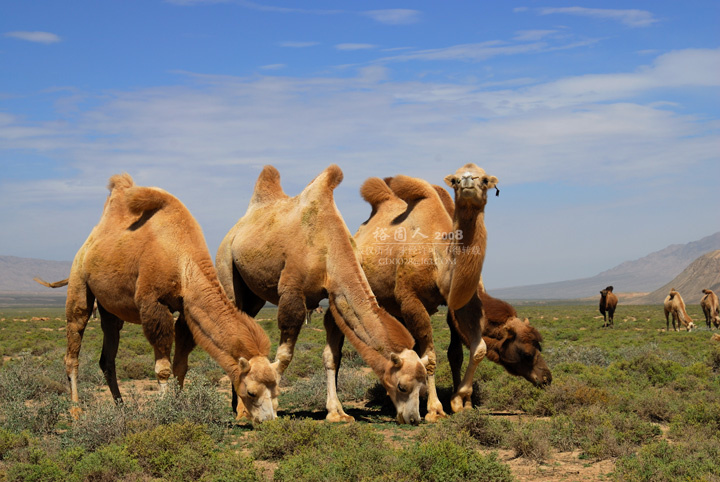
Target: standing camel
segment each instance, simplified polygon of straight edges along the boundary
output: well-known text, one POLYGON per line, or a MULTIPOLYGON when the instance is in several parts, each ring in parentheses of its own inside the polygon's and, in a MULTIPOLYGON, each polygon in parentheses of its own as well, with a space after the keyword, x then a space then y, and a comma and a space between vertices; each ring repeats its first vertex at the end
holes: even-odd
POLYGON ((705 316, 707 327, 711 330, 713 323, 716 328, 720 328, 720 304, 717 296, 711 289, 703 289, 701 293, 705 294, 701 300, 701 307, 705 316))
POLYGON ((218 249, 216 264, 221 282, 229 296, 241 309, 253 315, 268 301, 278 306, 278 323, 281 333, 276 358, 281 375, 292 360, 295 344, 308 311, 316 308, 322 299, 328 298, 330 307, 324 319, 327 341, 323 356, 327 379, 327 421, 350 421, 354 418, 346 414, 337 396, 336 385, 344 334, 376 373, 396 407, 398 423, 418 424, 420 420, 419 395, 425 388, 427 358, 421 360, 413 349, 414 341, 407 329, 379 306, 356 259, 351 236, 334 202, 333 191, 343 178, 339 167, 331 165, 311 182, 299 195, 291 198, 283 192, 278 171, 273 166, 265 166, 259 177, 247 212, 227 234, 218 249))
POLYGON ((229 376, 233 387, 240 395, 250 419, 260 422, 275 419, 278 391, 278 368, 267 359, 271 343, 263 330, 253 319, 237 310, 226 297, 219 282, 200 227, 187 209, 178 199, 161 189, 136 186, 128 174, 111 176, 108 187, 110 191, 100 220, 76 255, 70 272, 66 305, 68 346, 64 360, 73 402, 79 402, 77 385, 78 357, 85 328, 96 299, 100 311, 103 343, 100 365, 114 399, 122 401, 117 382, 115 364, 120 332, 124 321, 140 324, 155 353, 155 370, 162 392, 172 371, 182 386, 188 366, 188 356, 196 342, 216 360, 229 376), (169 360, 174 337, 175 353, 172 365, 169 360), (179 312, 177 323, 172 315, 179 312))
POLYGON ((669 331, 669 315, 672 315, 673 331, 679 331, 681 321, 688 331, 691 331, 695 326, 693 321, 687 313, 684 301, 678 292, 673 287, 664 301, 664 312, 666 320, 666 331, 669 331))
POLYGON ((603 327, 614 327, 614 314, 618 302, 618 298, 613 292, 613 286, 609 286, 600 291, 601 296, 599 306, 599 310, 604 318, 604 323, 603 327))
POLYGON ((429 358, 427 411, 426 420, 433 421, 446 415, 437 396, 435 377, 436 359, 430 317, 441 304, 456 312, 469 304, 466 315, 453 318, 456 330, 463 334, 462 339, 470 348, 468 374, 451 398, 451 408, 455 413, 470 404, 472 389, 472 373, 485 355, 487 347, 482 335, 486 320, 477 292, 486 248, 486 234, 484 215, 488 189, 495 188, 498 180, 474 164, 466 164, 455 173, 446 177, 445 181, 455 192, 455 204, 444 189, 419 179, 401 175, 388 179, 370 178, 361 186, 361 195, 372 207, 370 218, 359 228, 355 236, 363 269, 381 306, 403 321, 415 339, 418 353, 429 358))

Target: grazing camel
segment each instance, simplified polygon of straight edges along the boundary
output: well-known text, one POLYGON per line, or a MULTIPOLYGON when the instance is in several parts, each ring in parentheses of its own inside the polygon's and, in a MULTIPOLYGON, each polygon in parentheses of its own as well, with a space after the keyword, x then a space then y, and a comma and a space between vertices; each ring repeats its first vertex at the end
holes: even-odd
POLYGON ((711 289, 703 289, 702 291, 704 295, 700 303, 705 316, 707 326, 710 330, 713 324, 716 328, 720 328, 720 304, 717 296, 711 289))
MULTIPOLYGON (((541 353, 542 336, 536 328, 530 325, 528 319, 520 320, 515 309, 509 303, 486 294, 481 283, 478 289, 478 295, 487 320, 482 335, 487 347, 487 358, 505 368, 510 374, 524 378, 537 387, 543 387, 552 383, 552 374, 541 353)), ((472 302, 458 310, 448 310, 447 318, 451 331, 451 338, 447 353, 452 373, 454 389, 457 393, 461 386, 472 385, 474 370, 467 369, 465 381, 460 379, 463 360, 462 345, 464 341, 463 336, 455 327, 464 325, 480 318, 473 310, 477 309, 472 302), (451 318, 466 318, 465 324, 451 318)), ((465 408, 471 408, 469 401, 465 400, 465 408)))
POLYGON ((267 360, 270 346, 268 337, 257 323, 230 303, 219 282, 200 227, 187 209, 178 199, 161 189, 136 186, 128 174, 111 176, 108 187, 110 191, 100 220, 76 255, 70 272, 66 306, 68 347, 65 362, 73 402, 79 402, 77 386, 78 356, 84 331, 95 299, 98 303, 104 337, 100 365, 114 399, 122 401, 116 378, 115 364, 120 332, 124 321, 140 324, 155 353, 155 370, 161 390, 165 391, 171 370, 182 386, 188 366, 188 356, 196 342, 216 360, 229 376, 233 386, 240 395, 250 418, 259 422, 275 419, 279 378, 276 367, 267 360), (169 360, 174 337, 176 346, 172 366, 169 360), (172 315, 179 312, 177 323, 172 315))
POLYGON ((254 315, 266 301, 278 305, 278 323, 281 333, 276 357, 281 375, 292 360, 295 344, 308 310, 315 309, 322 299, 328 298, 330 307, 324 318, 327 342, 323 357, 327 380, 327 421, 350 421, 354 418, 346 414, 337 396, 336 385, 344 334, 378 376, 396 407, 398 423, 418 424, 420 420, 419 395, 425 388, 427 359, 421 360, 413 350, 414 340, 406 328, 379 306, 357 261, 351 236, 334 202, 333 191, 343 178, 339 166, 331 165, 311 182, 299 195, 291 198, 283 192, 278 171, 273 166, 265 166, 258 179, 247 212, 227 234, 219 247, 216 262, 220 280, 229 296, 244 311, 254 315))
POLYGON ((319 306, 313 310, 309 310, 307 311, 305 324, 309 324, 311 323, 313 314, 317 313, 319 314, 323 314, 324 312, 323 307, 319 306))
POLYGON ((673 331, 679 331, 681 321, 688 331, 691 331, 695 326, 692 320, 686 311, 685 304, 680 294, 673 287, 664 301, 664 312, 666 320, 666 331, 669 331, 669 315, 672 314, 673 331))
POLYGON ((446 415, 437 396, 435 378, 436 359, 430 317, 440 305, 447 305, 450 310, 458 311, 470 303, 463 316, 453 317, 454 328, 460 333, 471 354, 466 376, 451 398, 451 409, 456 412, 469 405, 472 391, 472 374, 486 353, 486 344, 482 336, 486 320, 477 293, 486 247, 486 229, 483 221, 488 189, 495 188, 498 180, 474 164, 466 164, 455 173, 446 177, 445 182, 455 190, 455 205, 446 191, 423 180, 401 175, 388 179, 370 178, 361 186, 361 195, 372 207, 370 218, 359 228, 355 236, 363 269, 381 306, 405 323, 416 341, 416 350, 420 355, 429 357, 427 414, 425 420, 434 421, 446 415))
POLYGON ((599 310, 604 318, 604 323, 603 327, 614 327, 614 313, 616 309, 618 301, 617 297, 613 292, 613 286, 609 286, 600 291, 601 296, 599 306, 599 310))

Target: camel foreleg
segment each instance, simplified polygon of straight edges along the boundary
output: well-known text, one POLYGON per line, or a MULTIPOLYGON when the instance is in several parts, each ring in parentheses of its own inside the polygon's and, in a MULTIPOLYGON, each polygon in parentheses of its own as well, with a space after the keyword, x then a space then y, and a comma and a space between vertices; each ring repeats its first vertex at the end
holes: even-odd
POLYGON ((185 377, 188 369, 188 357, 196 345, 195 341, 182 312, 175 324, 175 351, 173 359, 173 373, 182 389, 185 377))
POLYGON ((330 422, 349 422, 354 421, 354 417, 347 415, 344 411, 341 403, 337 394, 337 381, 342 355, 342 348, 344 341, 344 336, 336 324, 333 315, 329 309, 324 318, 324 323, 326 331, 326 345, 323 352, 323 361, 326 373, 327 385, 327 392, 326 405, 327 413, 326 420, 330 422))
POLYGON ((475 371, 487 352, 487 346, 481 336, 479 340, 475 340, 470 347, 470 359, 464 376, 460 385, 455 390, 455 392, 450 400, 450 406, 453 412, 457 413, 462 410, 468 410, 472 409, 472 385, 475 375, 475 371))
POLYGON ((170 356, 174 338, 174 330, 175 320, 169 308, 156 300, 136 300, 136 304, 140 307, 140 315, 143 331, 146 337, 154 349, 155 363, 155 371, 160 389, 163 394, 167 391, 167 383, 172 373, 172 368, 170 360, 170 356))

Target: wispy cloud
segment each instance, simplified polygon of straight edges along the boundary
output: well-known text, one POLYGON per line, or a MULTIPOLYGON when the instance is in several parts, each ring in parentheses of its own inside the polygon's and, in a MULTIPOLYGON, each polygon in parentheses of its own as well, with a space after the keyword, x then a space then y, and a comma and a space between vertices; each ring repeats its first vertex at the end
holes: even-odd
POLYGON ((285 41, 277 44, 282 47, 295 48, 304 48, 311 47, 319 45, 319 42, 313 41, 285 41))
POLYGON ((545 37, 552 35, 558 32, 558 30, 522 30, 515 33, 514 40, 519 41, 535 41, 540 40, 545 37))
POLYGON ((57 34, 41 31, 14 31, 10 32, 6 32, 4 36, 37 43, 48 44, 56 43, 61 41, 61 38, 57 34))
POLYGON ((532 43, 516 45, 509 44, 501 41, 489 41, 480 43, 456 45, 444 48, 430 49, 413 51, 389 57, 387 57, 377 60, 380 62, 392 62, 416 60, 432 61, 447 60, 470 61, 479 61, 502 55, 511 55, 535 51, 539 51, 546 46, 544 43, 532 43))
POLYGON ((286 67, 286 64, 282 64, 281 63, 277 64, 270 64, 261 66, 260 69, 265 70, 278 70, 282 69, 286 67))
POLYGON ((344 43, 335 45, 336 50, 363 50, 374 49, 378 47, 372 44, 362 43, 344 43))
POLYGON ((381 10, 375 10, 363 12, 363 14, 378 22, 390 25, 404 25, 416 23, 420 21, 421 15, 420 11, 409 9, 385 9, 381 10))
MULTIPOLYGON (((535 10, 541 15, 564 14, 588 17, 618 21, 623 24, 630 27, 647 27, 659 21, 651 12, 645 10, 631 9, 604 9, 580 7, 542 7, 535 10)), ((522 11, 517 8, 516 11, 522 11)))

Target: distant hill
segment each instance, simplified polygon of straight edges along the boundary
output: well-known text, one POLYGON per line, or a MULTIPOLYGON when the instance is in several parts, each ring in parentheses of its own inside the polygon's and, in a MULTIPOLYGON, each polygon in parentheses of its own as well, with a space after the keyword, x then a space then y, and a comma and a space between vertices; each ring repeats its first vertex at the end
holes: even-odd
POLYGON ((39 277, 49 281, 57 281, 68 277, 72 263, 68 261, 56 261, 8 256, 0 256, 0 292, 20 294, 25 293, 52 294, 64 297, 66 293, 66 288, 51 289, 44 287, 33 281, 33 277, 39 277))
POLYGON ((543 284, 497 289, 487 286, 489 293, 502 299, 521 300, 575 299, 598 296, 600 289, 612 284, 617 292, 623 293, 634 292, 648 293, 658 289, 680 274, 691 263, 703 254, 720 249, 720 232, 719 232, 696 241, 685 244, 674 244, 637 260, 625 262, 611 269, 589 278, 543 284))
POLYGON ((720 249, 706 254, 698 258, 693 262, 675 278, 658 289, 647 295, 633 300, 632 304, 657 304, 662 303, 669 292, 671 288, 675 288, 681 295, 687 304, 698 304, 703 296, 702 289, 710 289, 717 293, 720 293, 720 249))

